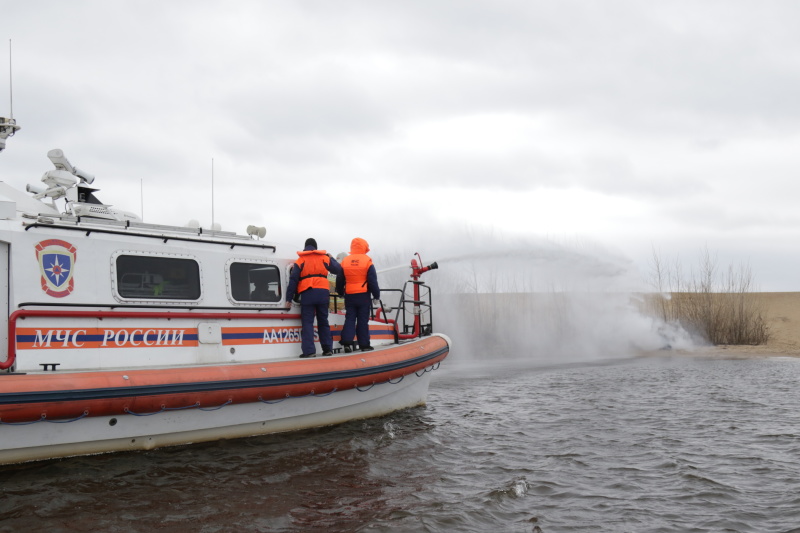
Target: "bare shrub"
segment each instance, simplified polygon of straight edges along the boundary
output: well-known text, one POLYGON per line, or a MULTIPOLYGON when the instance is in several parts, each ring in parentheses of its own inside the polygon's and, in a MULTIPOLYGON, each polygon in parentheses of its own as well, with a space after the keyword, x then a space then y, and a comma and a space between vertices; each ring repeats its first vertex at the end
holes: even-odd
POLYGON ((654 250, 652 258, 651 284, 657 292, 648 296, 646 300, 651 313, 668 323, 679 323, 683 328, 713 344, 750 345, 765 344, 770 337, 761 303, 754 284, 752 270, 748 264, 741 264, 737 267, 730 265, 724 272, 719 269, 717 258, 712 256, 706 247, 702 252, 697 269, 685 275, 679 258, 670 266, 654 250))

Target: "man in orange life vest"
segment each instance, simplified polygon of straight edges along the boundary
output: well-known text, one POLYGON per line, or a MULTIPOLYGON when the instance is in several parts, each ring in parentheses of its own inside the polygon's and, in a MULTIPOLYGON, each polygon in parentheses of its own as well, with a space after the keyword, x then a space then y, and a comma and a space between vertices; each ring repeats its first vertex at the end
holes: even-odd
POLYGON ((337 276, 342 273, 339 263, 324 250, 317 250, 317 244, 314 238, 310 238, 305 241, 304 251, 297 251, 299 257, 292 268, 286 294, 287 303, 291 301, 297 293, 300 297, 302 326, 301 337, 302 358, 316 357, 316 348, 314 342, 314 320, 316 316, 318 333, 323 356, 332 356, 332 346, 333 342, 328 321, 328 309, 330 293, 327 276, 329 271, 337 276))
POLYGON ((345 352, 352 352, 354 343, 353 339, 357 336, 359 348, 363 351, 373 350, 370 344, 369 321, 371 310, 371 301, 370 294, 376 300, 380 298, 380 290, 378 284, 377 272, 370 257, 366 255, 369 250, 368 242, 361 238, 354 238, 351 243, 350 254, 341 261, 342 275, 337 276, 336 285, 338 294, 344 294, 346 315, 340 340, 345 352))

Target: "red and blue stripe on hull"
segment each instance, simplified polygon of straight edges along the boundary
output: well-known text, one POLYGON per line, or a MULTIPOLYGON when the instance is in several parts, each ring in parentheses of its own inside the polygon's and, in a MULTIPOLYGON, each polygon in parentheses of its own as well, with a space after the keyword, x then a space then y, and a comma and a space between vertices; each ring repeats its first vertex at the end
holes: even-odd
POLYGON ((366 352, 320 358, 173 368, 79 372, 54 372, 0 377, 0 423, 16 423, 40 420, 64 420, 87 416, 107 416, 148 413, 194 407, 209 408, 223 405, 270 401, 312 394, 320 395, 399 379, 437 364, 448 355, 449 347, 445 337, 435 335, 402 344, 366 352))

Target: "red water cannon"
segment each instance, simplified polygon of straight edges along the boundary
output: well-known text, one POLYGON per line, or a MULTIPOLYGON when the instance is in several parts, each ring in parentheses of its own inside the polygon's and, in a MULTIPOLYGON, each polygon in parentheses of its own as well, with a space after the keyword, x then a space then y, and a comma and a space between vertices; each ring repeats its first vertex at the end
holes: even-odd
MULTIPOLYGON (((381 306, 376 315, 377 320, 393 325, 396 343, 399 339, 410 339, 420 337, 424 334, 421 322, 422 307, 425 306, 430 310, 429 295, 427 303, 422 300, 420 287, 425 285, 419 279, 422 274, 431 270, 438 269, 438 264, 434 262, 427 266, 422 266, 422 261, 419 253, 415 253, 411 260, 411 282, 413 286, 413 295, 412 299, 408 299, 405 295, 405 285, 402 291, 404 295, 401 296, 400 305, 397 309, 405 309, 405 304, 412 304, 413 326, 411 332, 406 332, 405 323, 405 317, 403 321, 403 325, 404 332, 400 332, 396 321, 388 317, 381 301, 381 306)), ((429 334, 430 332, 430 324, 428 324, 428 329, 424 330, 429 334)))
POLYGON ((416 259, 412 257, 411 264, 411 278, 416 281, 424 273, 431 270, 438 269, 438 264, 434 262, 427 266, 423 267, 421 266, 422 262, 420 255, 417 253, 415 253, 416 259))

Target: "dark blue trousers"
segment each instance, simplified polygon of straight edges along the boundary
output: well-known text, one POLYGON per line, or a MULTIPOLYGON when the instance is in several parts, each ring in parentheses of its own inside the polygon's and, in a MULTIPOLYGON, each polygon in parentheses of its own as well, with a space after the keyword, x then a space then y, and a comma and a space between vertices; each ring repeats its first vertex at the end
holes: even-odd
POLYGON ((350 295, 345 295, 345 308, 346 314, 341 336, 340 343, 344 345, 348 344, 352 344, 354 337, 357 337, 359 347, 364 348, 370 346, 369 320, 371 311, 371 298, 369 292, 350 295))
POLYGON ((314 341, 314 321, 316 317, 318 334, 321 346, 323 352, 331 350, 333 344, 328 320, 329 290, 318 288, 311 288, 301 293, 301 318, 302 322, 301 345, 303 355, 308 355, 317 353, 314 341))

